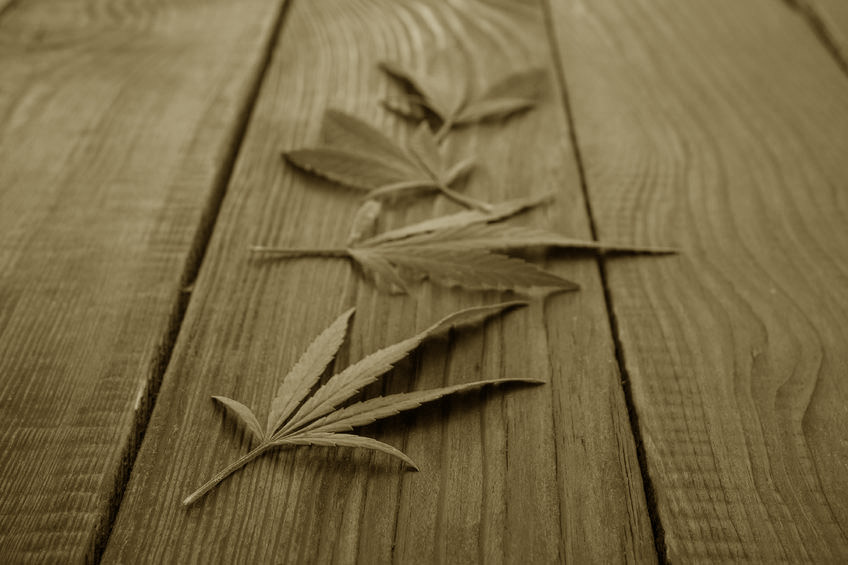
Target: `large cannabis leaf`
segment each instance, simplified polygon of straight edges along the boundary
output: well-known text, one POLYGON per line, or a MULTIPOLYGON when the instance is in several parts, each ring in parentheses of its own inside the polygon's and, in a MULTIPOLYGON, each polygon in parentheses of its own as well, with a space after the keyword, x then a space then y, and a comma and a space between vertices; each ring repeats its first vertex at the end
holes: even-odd
POLYGON ((371 438, 347 433, 357 428, 452 394, 472 390, 491 384, 516 383, 544 384, 542 380, 521 378, 485 380, 429 390, 388 395, 339 407, 391 369, 393 365, 407 356, 425 340, 454 327, 479 323, 486 318, 517 306, 524 306, 528 302, 516 301, 461 310, 444 318, 420 333, 369 355, 333 376, 310 396, 325 370, 337 353, 344 339, 353 309, 344 313, 315 339, 281 383, 270 405, 266 426, 261 426, 257 417, 248 407, 234 400, 220 396, 211 397, 225 408, 227 416, 237 421, 249 434, 255 446, 252 450, 222 470, 182 502, 186 505, 192 504, 231 474, 262 454, 279 447, 306 445, 359 447, 378 451, 397 457, 417 471, 417 466, 410 458, 393 447, 371 438))
POLYGON ((318 257, 346 257, 358 263, 380 289, 387 292, 408 292, 409 284, 425 278, 447 286, 456 285, 473 289, 517 290, 521 288, 544 287, 574 290, 580 287, 573 282, 541 269, 521 259, 499 252, 549 248, 634 253, 670 253, 669 249, 644 247, 616 246, 566 237, 539 229, 501 224, 501 220, 538 205, 546 199, 547 195, 541 198, 517 199, 493 205, 488 212, 470 210, 436 218, 363 239, 352 233, 347 247, 330 249, 297 249, 254 247, 253 251, 275 258, 318 257))
POLYGON ((453 127, 489 120, 504 118, 514 113, 532 108, 538 102, 545 84, 546 74, 544 69, 534 68, 508 74, 491 85, 478 95, 470 95, 468 87, 464 80, 458 80, 446 62, 449 55, 441 51, 429 60, 426 69, 410 68, 396 62, 386 61, 380 62, 380 68, 389 75, 404 84, 411 92, 403 96, 383 100, 383 105, 388 109, 406 118, 416 121, 421 121, 432 116, 441 124, 436 136, 439 140, 453 127))
POLYGON ((406 147, 401 147, 378 130, 354 116, 332 109, 325 112, 322 127, 323 144, 316 147, 291 150, 283 154, 288 162, 300 168, 346 186, 367 191, 369 198, 379 198, 411 190, 424 190, 438 192, 466 207, 485 210, 489 208, 487 204, 461 194, 449 187, 474 167, 473 158, 451 163, 443 156, 432 133, 426 124, 421 124, 409 141, 406 147))

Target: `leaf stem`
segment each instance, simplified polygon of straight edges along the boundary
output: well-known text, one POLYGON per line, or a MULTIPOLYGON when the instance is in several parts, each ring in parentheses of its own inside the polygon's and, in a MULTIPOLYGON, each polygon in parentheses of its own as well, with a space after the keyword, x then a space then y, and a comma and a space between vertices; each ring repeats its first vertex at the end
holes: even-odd
POLYGON ((260 246, 252 246, 250 249, 252 252, 277 258, 325 257, 350 257, 350 253, 348 249, 344 248, 280 248, 260 246))
POLYGON ((413 189, 421 189, 425 188, 430 189, 434 189, 432 181, 428 180, 415 180, 411 181, 403 181, 383 186, 371 191, 367 194, 367 198, 371 199, 384 197, 396 192, 413 189))
POLYGON ((439 191, 446 197, 465 207, 488 213, 492 210, 492 205, 488 203, 466 196, 450 188, 445 184, 440 182, 438 186, 439 191))
POLYGON ((444 119, 441 125, 437 131, 434 136, 436 141, 440 146, 445 139, 446 139, 447 135, 455 123, 454 120, 456 118, 452 115, 444 119))
POLYGON ((273 447, 276 447, 271 443, 263 443, 226 467, 220 471, 207 482, 183 500, 183 505, 188 506, 194 503, 233 473, 273 447))

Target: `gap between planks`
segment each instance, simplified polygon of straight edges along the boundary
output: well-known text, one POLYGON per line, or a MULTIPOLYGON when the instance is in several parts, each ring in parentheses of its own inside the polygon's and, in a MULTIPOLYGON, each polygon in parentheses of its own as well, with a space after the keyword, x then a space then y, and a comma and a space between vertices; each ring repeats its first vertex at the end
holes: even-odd
MULTIPOLYGON (((106 518, 107 526, 102 536, 95 541, 94 563, 100 563, 111 534, 126 488, 155 405, 161 383, 170 361, 191 298, 193 285, 204 259, 237 158, 248 128, 275 47, 279 40, 289 7, 295 0, 281 0, 272 30, 263 51, 258 71, 235 121, 234 132, 228 149, 214 179, 211 195, 203 212, 181 277, 180 292, 166 330, 159 361, 150 382, 149 397, 144 410, 139 410, 139 416, 124 458, 126 464, 117 477, 108 514, 106 518)), ((19 0, 10 0, 6 6, 0 7, 0 18, 3 12, 19 0)))
POLYGON ((812 0, 781 0, 788 8, 798 13, 800 17, 804 19, 813 33, 828 52, 842 71, 848 76, 848 54, 844 53, 840 47, 839 43, 827 22, 827 18, 821 14, 819 9, 812 0))
POLYGON ((19 0, 0 0, 0 18, 2 18, 13 6, 19 2, 19 0))
MULTIPOLYGON (((629 374, 625 363, 618 324, 614 314, 611 292, 609 287, 605 259, 601 256, 597 258, 605 306, 614 345, 615 360, 621 374, 621 384, 638 461, 658 562, 661 565, 668 563, 664 531, 658 508, 655 490, 648 470, 647 459, 637 413, 633 400, 629 374)), ((544 13, 545 27, 551 59, 554 63, 556 78, 561 94, 561 101, 568 125, 569 135, 572 147, 592 239, 598 241, 598 234, 589 194, 583 159, 581 153, 576 124, 568 93, 568 86, 553 23, 552 11, 549 4, 550 0, 540 0, 544 13)))

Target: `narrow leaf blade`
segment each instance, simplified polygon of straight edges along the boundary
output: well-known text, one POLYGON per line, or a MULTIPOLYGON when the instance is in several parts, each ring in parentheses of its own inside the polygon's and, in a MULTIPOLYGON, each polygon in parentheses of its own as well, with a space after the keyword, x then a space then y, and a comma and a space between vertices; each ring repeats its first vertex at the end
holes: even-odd
POLYGON ((656 254, 664 254, 675 253, 671 248, 618 245, 607 244, 602 242, 567 237, 541 229, 521 226, 510 226, 499 224, 477 224, 454 228, 450 228, 411 237, 396 243, 387 243, 384 247, 419 246, 436 247, 450 249, 478 249, 491 251, 498 250, 522 250, 538 248, 554 248, 564 250, 591 250, 605 253, 656 254))
POLYGON ((347 151, 365 153, 379 157, 383 160, 393 163, 400 169, 408 168, 415 169, 415 164, 410 158, 394 141, 366 122, 354 116, 335 109, 330 109, 325 112, 322 124, 322 136, 327 146, 347 151))
POLYGON ((374 247, 388 242, 397 241, 419 234, 450 228, 457 228, 480 223, 497 222, 539 205, 551 199, 552 193, 547 193, 540 196, 536 196, 511 200, 493 205, 491 212, 484 212, 477 210, 467 210, 453 214, 437 217, 414 224, 385 232, 360 243, 357 247, 374 247))
POLYGON ((453 165, 449 170, 445 172, 443 180, 444 184, 450 186, 459 179, 472 171, 476 164, 473 156, 462 160, 453 165))
POLYGON ((421 98, 417 96, 400 96, 386 98, 381 100, 381 105, 387 110, 409 120, 417 122, 424 121, 427 117, 425 104, 421 98))
POLYGON ((477 101, 504 99, 538 100, 541 96, 547 80, 547 73, 545 69, 539 67, 508 74, 490 86, 482 95, 478 97, 477 101))
POLYGON ((368 199, 356 210, 347 241, 347 245, 352 245, 368 237, 374 233, 376 229, 376 224, 382 208, 382 204, 379 200, 368 199))
POLYGON ((534 68, 509 74, 489 87, 483 94, 465 106, 456 119, 457 124, 465 124, 487 120, 504 118, 514 113, 532 108, 541 96, 545 86, 547 72, 541 68, 534 68))
POLYGON ((307 349, 279 386, 277 393, 271 404, 267 422, 267 435, 271 436, 286 420, 315 386, 326 368, 336 355, 346 335, 349 321, 355 310, 351 308, 340 316, 311 343, 307 349))
POLYGON ((363 448, 381 452, 402 460, 415 471, 419 470, 418 466, 405 454, 391 446, 369 437, 347 434, 313 432, 294 435, 275 441, 274 445, 309 445, 335 447, 346 447, 363 448))
MULTIPOLYGON (((371 190, 392 184, 413 180, 415 173, 390 161, 371 155, 333 148, 308 148, 294 150, 284 153, 286 160, 294 166, 347 186, 364 190, 371 190)), ((424 173, 419 173, 422 181, 428 179, 424 173)))
POLYGON ((471 123, 505 118, 511 115, 531 108, 537 104, 536 100, 517 98, 496 98, 491 99, 476 101, 465 107, 456 120, 456 124, 466 125, 471 123))
POLYGON ((442 177, 443 161, 435 137, 427 124, 422 122, 409 140, 409 150, 434 179, 438 179, 442 177))
POLYGON ((212 399, 224 407, 227 416, 236 421, 243 429, 247 430, 256 441, 261 443, 265 439, 265 435, 254 413, 245 405, 235 400, 221 396, 212 396, 212 399))
POLYGON ((425 403, 433 402, 446 396, 475 390, 489 385, 512 384, 544 384, 545 381, 534 379, 514 378, 510 379, 490 379, 429 390, 395 394, 363 401, 333 412, 309 425, 304 431, 315 432, 339 432, 352 430, 353 428, 368 425, 374 422, 418 407, 425 403))
POLYGON ((348 251, 354 259, 371 277, 378 289, 393 294, 409 294, 409 290, 406 283, 393 266, 381 256, 366 249, 359 249, 353 248, 348 251))
POLYGON ((424 105, 443 120, 445 119, 449 110, 445 101, 441 100, 438 90, 431 87, 430 82, 426 74, 419 71, 406 68, 400 63, 389 61, 381 61, 378 66, 382 70, 394 79, 398 80, 418 93, 423 99, 424 105))
POLYGON ((466 288, 484 290, 514 290, 522 288, 544 287, 557 288, 564 290, 576 290, 580 287, 575 283, 543 270, 521 259, 490 252, 484 249, 440 246, 429 247, 425 246, 394 247, 380 249, 379 253, 394 266, 417 273, 422 273, 435 282, 449 286, 458 285, 466 288))
POLYGON ((449 315, 428 328, 412 337, 377 351, 360 360, 333 377, 305 402, 278 434, 280 436, 286 435, 295 429, 300 428, 325 415, 356 394, 365 386, 375 381, 393 367, 395 363, 407 356, 426 339, 452 327, 479 322, 488 317, 514 307, 528 305, 527 301, 513 301, 488 306, 468 308, 449 315))

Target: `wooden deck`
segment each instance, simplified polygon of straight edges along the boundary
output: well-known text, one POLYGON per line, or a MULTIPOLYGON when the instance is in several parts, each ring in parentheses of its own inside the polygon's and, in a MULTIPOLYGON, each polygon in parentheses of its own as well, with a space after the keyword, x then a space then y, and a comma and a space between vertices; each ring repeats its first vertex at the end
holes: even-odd
MULTIPOLYGON (((7 563, 379 563, 848 562, 848 3, 841 0, 222 0, 188 1, 0 0, 0 561, 7 563), (422 469, 414 474, 382 454, 350 449, 298 448, 262 457, 188 509, 180 501, 219 468, 247 451, 249 444, 208 397, 225 394, 264 411, 279 381, 314 337, 348 307, 358 310, 337 367, 412 334, 450 312, 510 296, 423 285, 409 296, 382 295, 345 261, 256 262, 249 245, 334 246, 345 239, 358 197, 283 163, 280 151, 316 143, 326 107, 352 112, 400 141, 413 129, 376 102, 399 89, 376 68, 382 58, 418 63, 441 47, 457 50, 455 73, 473 67, 477 83, 534 65, 547 66, 550 82, 538 108, 502 123, 458 129, 446 142, 452 152, 477 155, 481 165, 463 190, 491 202, 554 190, 556 201, 517 220, 570 236, 679 248, 678 256, 603 258, 550 253, 535 262, 582 285, 581 291, 555 295, 472 330, 428 342, 368 395, 501 377, 540 377, 545 386, 465 394, 371 426, 363 432, 404 450, 422 469)), ((459 209, 444 198, 425 197, 390 207, 378 222, 382 230, 459 209)))

